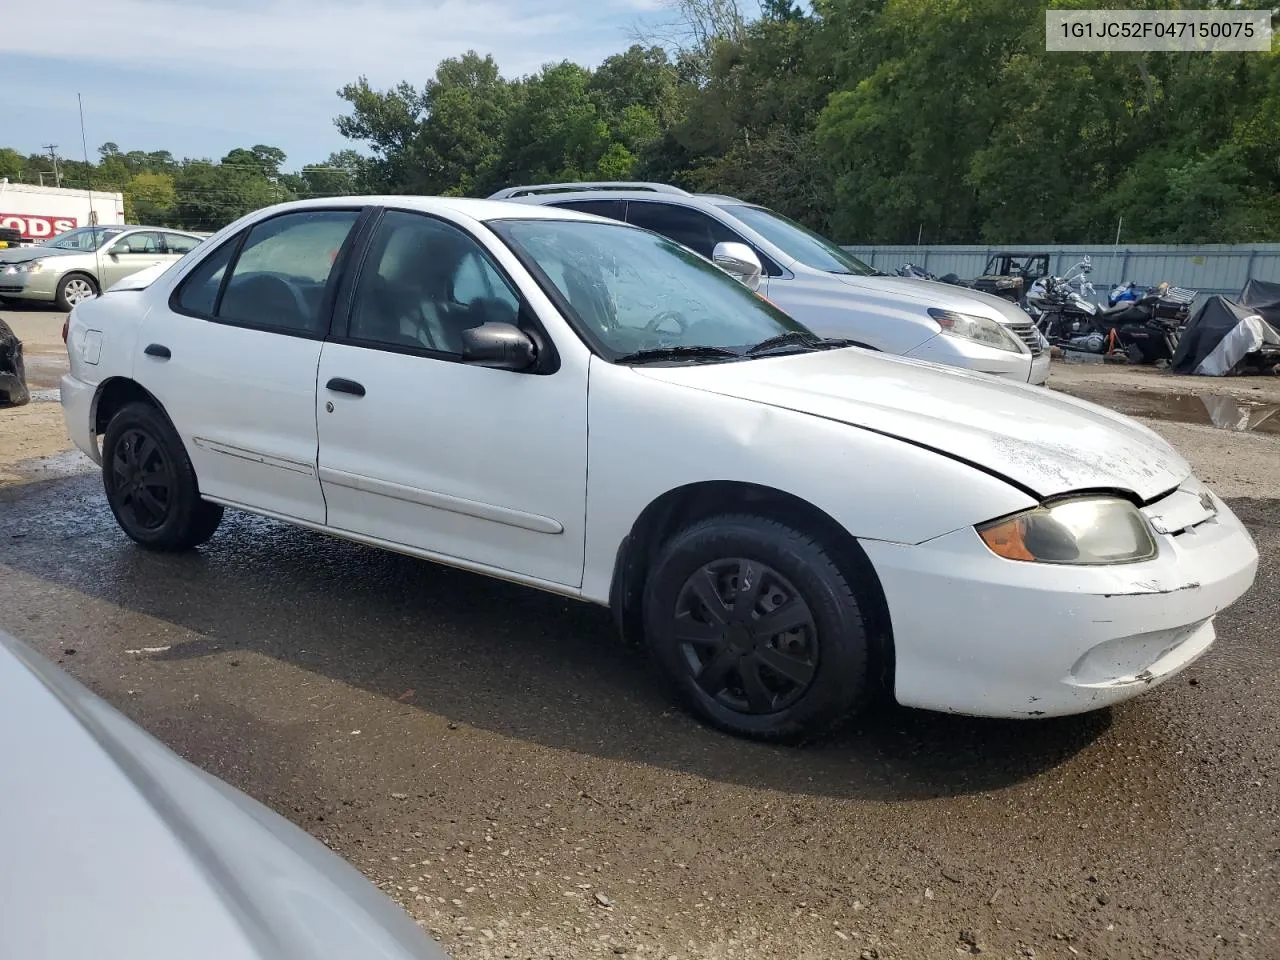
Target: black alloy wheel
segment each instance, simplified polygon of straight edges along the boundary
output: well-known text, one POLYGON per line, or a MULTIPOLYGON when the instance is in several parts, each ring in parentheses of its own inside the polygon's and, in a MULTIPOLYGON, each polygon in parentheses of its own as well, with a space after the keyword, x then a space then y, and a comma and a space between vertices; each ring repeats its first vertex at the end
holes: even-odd
POLYGON ((775 520, 747 514, 730 514, 700 520, 671 536, 654 558, 645 583, 644 627, 647 646, 684 705, 707 722, 735 735, 761 740, 794 742, 819 738, 849 715, 879 699, 870 678, 868 629, 863 617, 864 601, 875 600, 879 588, 856 570, 843 567, 816 536, 775 520))
POLYGON ((139 545, 155 550, 169 551, 186 550, 204 543, 214 534, 223 516, 223 506, 202 499, 194 470, 180 438, 162 411, 151 403, 130 402, 112 416, 103 439, 102 452, 103 483, 108 502, 121 529, 139 545))
POLYGON ((740 714, 769 714, 793 705, 811 686, 819 663, 820 641, 815 619, 802 595, 789 580, 768 564, 743 558, 731 558, 703 565, 687 579, 676 602, 672 632, 679 645, 681 657, 695 683, 707 694, 740 714))
POLYGON ((131 523, 139 530, 154 531, 161 527, 169 515, 175 479, 172 465, 157 442, 140 429, 134 428, 123 432, 114 445, 110 463, 119 509, 128 512, 131 523))

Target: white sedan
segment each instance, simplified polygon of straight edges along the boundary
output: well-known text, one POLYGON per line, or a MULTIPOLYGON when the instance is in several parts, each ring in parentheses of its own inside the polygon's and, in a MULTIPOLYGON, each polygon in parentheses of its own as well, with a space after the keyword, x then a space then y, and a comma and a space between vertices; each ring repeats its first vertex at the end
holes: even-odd
POLYGON ((707 721, 738 735, 784 740, 813 736, 874 699, 883 684, 905 705, 976 715, 1026 717, 1079 713, 1127 699, 1178 673, 1212 645, 1215 615, 1250 588, 1258 554, 1243 525, 1159 436, 1127 418, 1043 389, 822 340, 709 262, 657 235, 625 224, 547 207, 462 199, 378 197, 305 201, 264 209, 231 224, 166 272, 141 275, 74 309, 69 322, 70 373, 60 387, 69 435, 102 466, 107 499, 124 533, 146 548, 179 551, 208 541, 227 506, 611 607, 625 636, 642 638, 683 702, 707 721))

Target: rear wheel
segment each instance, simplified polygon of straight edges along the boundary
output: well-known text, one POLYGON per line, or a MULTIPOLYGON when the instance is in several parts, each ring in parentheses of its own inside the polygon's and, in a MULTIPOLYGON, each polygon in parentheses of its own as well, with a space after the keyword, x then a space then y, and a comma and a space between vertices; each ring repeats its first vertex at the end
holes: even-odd
POLYGON ((827 551, 811 536, 774 521, 747 515, 710 518, 685 529, 665 545, 650 572, 645 601, 645 632, 650 649, 687 707, 714 726, 736 735, 764 740, 793 741, 820 736, 853 710, 870 702, 867 631, 856 592, 827 551))
POLYGON ((195 474, 179 437, 167 420, 153 405, 136 401, 123 407, 109 422, 103 441, 103 477, 107 500, 120 527, 132 540, 149 549, 171 551, 190 549, 207 541, 215 533, 223 514, 223 507, 200 498, 195 474))
POLYGON ((79 303, 97 296, 98 292, 97 285, 92 278, 84 274, 72 273, 63 278, 58 284, 56 294, 56 304, 62 311, 69 311, 79 303))

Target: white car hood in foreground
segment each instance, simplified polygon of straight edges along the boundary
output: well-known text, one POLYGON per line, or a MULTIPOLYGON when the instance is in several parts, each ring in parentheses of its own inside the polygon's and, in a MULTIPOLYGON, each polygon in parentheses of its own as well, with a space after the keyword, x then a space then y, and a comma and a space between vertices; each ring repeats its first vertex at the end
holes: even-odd
POLYGON ((1135 421, 1090 403, 1044 389, 948 367, 852 348, 736 362, 635 368, 642 375, 693 388, 806 413, 884 434, 945 454, 995 474, 1042 498, 1080 490, 1107 489, 1130 491, 1145 501, 1174 489, 1190 475, 1190 467, 1166 441, 1135 421))
POLYGON ((189 764, 29 648, 0 631, 0 946, 0 956, 35 960, 448 960, 400 908, 320 843, 268 809, 189 764))

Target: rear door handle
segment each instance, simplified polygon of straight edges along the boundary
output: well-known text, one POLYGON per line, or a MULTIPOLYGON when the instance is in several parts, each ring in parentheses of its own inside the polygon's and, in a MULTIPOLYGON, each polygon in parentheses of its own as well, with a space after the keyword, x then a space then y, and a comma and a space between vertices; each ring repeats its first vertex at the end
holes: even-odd
POLYGON ((359 397, 363 397, 366 392, 363 385, 355 381, 343 378, 331 378, 326 385, 327 389, 336 392, 346 393, 359 397))
POLYGON ((167 359, 171 358, 171 352, 169 348, 160 344, 152 343, 147 346, 144 351, 146 355, 162 359, 167 359))

